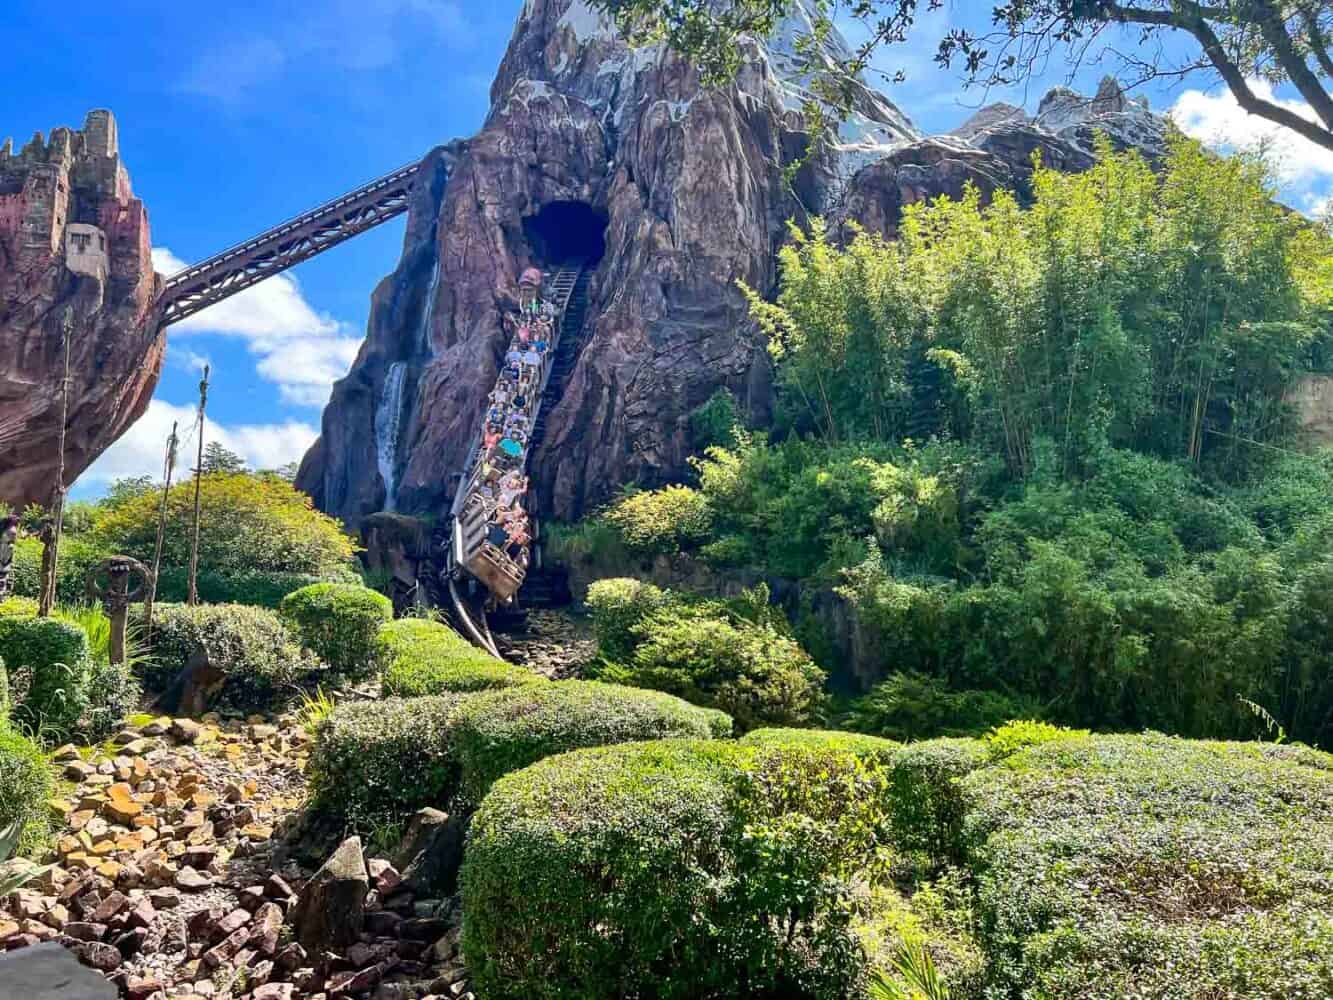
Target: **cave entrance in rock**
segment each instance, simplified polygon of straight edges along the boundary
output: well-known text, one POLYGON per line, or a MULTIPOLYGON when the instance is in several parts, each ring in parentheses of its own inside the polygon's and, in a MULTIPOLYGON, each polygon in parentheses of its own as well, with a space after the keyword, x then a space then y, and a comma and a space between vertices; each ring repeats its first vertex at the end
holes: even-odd
POLYGON ((524 219, 523 224, 524 235, 535 256, 548 266, 578 262, 590 267, 596 265, 605 254, 605 235, 608 222, 606 215, 585 202, 573 201, 556 201, 543 206, 539 212, 524 219))

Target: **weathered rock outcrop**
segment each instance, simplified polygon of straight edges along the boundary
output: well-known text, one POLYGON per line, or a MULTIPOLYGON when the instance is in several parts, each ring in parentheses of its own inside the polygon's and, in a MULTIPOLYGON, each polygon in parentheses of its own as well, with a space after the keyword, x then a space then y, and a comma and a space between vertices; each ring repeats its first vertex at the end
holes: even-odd
POLYGON ((65 480, 68 484, 143 413, 156 386, 166 338, 150 320, 159 280, 153 272, 147 212, 132 192, 129 176, 119 158, 116 122, 108 111, 93 111, 80 131, 57 127, 45 141, 39 133, 15 157, 9 140, 0 148, 0 499, 14 506, 51 501, 55 485, 60 419, 64 328, 69 324, 71 380, 65 451, 65 480))
MULTIPOLYGON (((437 513, 451 494, 503 347, 500 318, 522 268, 606 247, 591 285, 589 316, 580 357, 532 463, 545 513, 575 517, 622 481, 657 482, 682 470, 689 449, 688 415, 723 385, 761 416, 770 398, 767 353, 749 325, 738 281, 771 289, 785 220, 805 213, 782 170, 801 151, 800 80, 783 70, 791 59, 776 47, 751 46, 737 83, 722 90, 705 90, 689 63, 659 47, 633 50, 581 0, 533 0, 525 6, 492 90, 492 109, 479 135, 431 156, 438 183, 413 206, 401 266, 376 292, 367 343, 348 377, 338 384, 324 416, 322 439, 307 456, 297 482, 324 508, 354 523, 379 508, 437 513)), ((858 95, 855 136, 815 172, 812 198, 845 181, 848 159, 919 135, 889 101, 867 89, 858 95)))
MULTIPOLYGON (((627 481, 653 485, 683 474, 690 449, 689 415, 724 386, 760 421, 770 405, 770 369, 764 345, 749 321, 738 281, 769 292, 787 219, 819 214, 893 234, 904 205, 976 183, 984 192, 1027 182, 1034 150, 1060 169, 1085 169, 1092 161, 1093 134, 1101 128, 1122 144, 1161 146, 1162 123, 1108 82, 1090 102, 1062 88, 1047 96, 1034 120, 1015 107, 987 108, 955 135, 927 138, 884 96, 854 81, 853 113, 789 182, 783 170, 806 152, 808 138, 800 108, 806 92, 794 41, 809 22, 799 11, 765 44, 750 43, 734 85, 708 91, 688 63, 659 46, 632 50, 584 0, 527 0, 494 84, 490 114, 478 136, 434 152, 428 160, 433 183, 417 193, 400 267, 376 289, 367 341, 350 374, 334 388, 320 440, 304 460, 297 482, 322 508, 355 524, 379 509, 440 514, 451 497, 503 349, 500 315, 513 299, 517 276, 528 265, 550 267, 572 256, 596 258, 581 352, 530 466, 543 515, 576 518, 627 481)), ((824 56, 836 56, 843 42, 833 37, 824 56)))
POLYGON ((1114 78, 1106 78, 1092 99, 1063 87, 1053 89, 1041 101, 1035 118, 1013 105, 999 103, 982 108, 954 132, 900 145, 858 172, 848 184, 841 202, 829 213, 841 221, 853 220, 871 231, 894 235, 904 206, 944 195, 957 198, 970 183, 986 197, 1001 187, 1026 193, 1032 174, 1034 152, 1046 166, 1068 172, 1084 171, 1094 164, 1097 135, 1105 135, 1115 149, 1133 148, 1156 162, 1165 155, 1167 120, 1150 112, 1144 104, 1129 100, 1114 78))

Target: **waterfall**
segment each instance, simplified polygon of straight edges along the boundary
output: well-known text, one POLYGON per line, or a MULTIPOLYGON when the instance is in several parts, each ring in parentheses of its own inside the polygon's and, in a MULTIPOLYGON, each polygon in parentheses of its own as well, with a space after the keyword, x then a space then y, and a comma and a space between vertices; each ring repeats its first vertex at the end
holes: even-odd
POLYGON ((419 348, 423 357, 429 358, 433 356, 433 350, 431 329, 435 308, 436 295, 440 278, 440 261, 437 255, 433 263, 432 274, 423 306, 421 323, 418 335, 419 348))
POLYGON ((402 412, 402 399, 404 378, 406 373, 406 362, 391 363, 385 379, 380 402, 375 414, 374 425, 378 468, 386 490, 384 505, 386 511, 394 511, 396 498, 395 463, 402 412))

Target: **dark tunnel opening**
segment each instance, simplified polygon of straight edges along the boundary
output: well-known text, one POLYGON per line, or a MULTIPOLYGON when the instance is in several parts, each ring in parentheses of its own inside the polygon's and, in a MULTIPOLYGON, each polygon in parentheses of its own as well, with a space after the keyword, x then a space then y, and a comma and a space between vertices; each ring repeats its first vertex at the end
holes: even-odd
POLYGON ((558 201, 546 205, 536 214, 525 218, 523 222, 524 235, 535 256, 547 265, 553 265, 581 261, 587 266, 595 266, 604 255, 606 246, 605 236, 608 223, 606 215, 584 202, 558 201))

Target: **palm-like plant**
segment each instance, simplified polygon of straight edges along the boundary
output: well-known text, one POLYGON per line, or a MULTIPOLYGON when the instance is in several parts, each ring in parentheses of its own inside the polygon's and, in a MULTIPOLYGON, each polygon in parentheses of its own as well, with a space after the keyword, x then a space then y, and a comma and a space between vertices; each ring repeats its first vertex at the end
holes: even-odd
POLYGON ((37 866, 21 859, 11 859, 21 836, 23 824, 17 820, 0 829, 0 899, 50 870, 50 866, 37 866))
POLYGON ((940 979, 932 958, 921 939, 916 937, 903 939, 891 961, 895 976, 891 977, 882 971, 872 973, 869 991, 870 1000, 949 1000, 949 990, 940 979))

